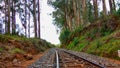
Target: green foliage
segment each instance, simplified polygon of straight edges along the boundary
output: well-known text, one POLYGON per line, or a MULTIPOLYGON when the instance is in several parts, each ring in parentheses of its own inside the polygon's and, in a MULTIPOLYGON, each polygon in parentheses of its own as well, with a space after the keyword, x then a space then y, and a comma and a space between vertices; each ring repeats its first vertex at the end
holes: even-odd
POLYGON ((108 24, 103 24, 102 27, 102 29, 100 29, 100 33, 103 35, 101 36, 105 36, 111 34, 113 32, 112 28, 110 28, 106 25, 108 24))
POLYGON ((90 23, 91 21, 91 24, 94 20, 94 12, 93 14, 94 9, 91 3, 90 2, 89 0, 88 2, 88 6, 87 4, 88 10, 88 19, 90 23))
MULTIPOLYGON (((5 34, 7 35, 1 35, 0 33, 0 42, 3 43, 9 43, 9 41, 14 40, 16 41, 14 42, 20 43, 24 43, 29 47, 34 47, 39 51, 44 51, 49 48, 56 47, 54 45, 44 40, 36 38, 28 38, 15 35, 11 35, 5 34), (26 42, 27 42, 27 43, 26 44, 26 42)), ((19 52, 21 50, 17 49, 13 50, 15 49, 12 50, 9 52, 13 51, 11 52, 18 51, 19 52)))
POLYGON ((69 44, 67 48, 69 49, 73 49, 76 45, 77 47, 77 45, 79 42, 79 38, 77 37, 76 36, 70 44, 69 44))
POLYGON ((79 46, 77 48, 78 51, 82 51, 83 49, 86 45, 83 43, 79 44, 79 46))
POLYGON ((104 14, 103 10, 101 13, 100 11, 100 15, 99 19, 104 22, 108 20, 109 20, 109 16, 104 14))
POLYGON ((76 46, 79 42, 79 38, 77 37, 75 37, 73 41, 74 46, 76 46))
POLYGON ((58 9, 52 13, 52 17, 54 18, 53 24, 57 26, 58 28, 62 28, 64 25, 65 20, 64 17, 63 12, 60 10, 58 9))
POLYGON ((98 47, 102 46, 102 44, 98 39, 96 42, 96 48, 100 48, 98 47))
POLYGON ((118 10, 113 12, 113 15, 118 16, 119 18, 120 14, 120 7, 118 10))
POLYGON ((88 38, 95 39, 96 38, 96 34, 100 32, 99 31, 96 27, 95 29, 91 29, 90 31, 86 32, 86 37, 88 38))
POLYGON ((16 48, 14 48, 9 51, 9 52, 13 54, 17 53, 24 54, 25 53, 22 49, 16 48))
POLYGON ((73 31, 72 31, 70 35, 75 35, 73 34, 80 33, 83 29, 84 27, 80 25, 80 26, 73 31))
POLYGON ((71 33, 69 37, 71 38, 71 36, 73 40, 69 41, 69 43, 67 47, 65 48, 78 51, 83 51, 88 53, 97 55, 111 58, 118 59, 119 59, 117 54, 117 50, 120 50, 120 39, 117 39, 113 37, 114 35, 114 33, 115 35, 117 31, 115 31, 113 26, 112 25, 111 26, 112 22, 108 23, 110 22, 106 21, 103 23, 98 23, 100 24, 99 27, 96 27, 97 26, 99 25, 95 25, 95 27, 94 27, 90 26, 93 28, 91 29, 86 29, 86 31, 82 29, 79 28, 72 32, 71 33), (88 36, 89 37, 93 39, 90 41, 89 40, 88 36), (82 32, 84 33, 81 33, 82 32))
POLYGON ((68 39, 71 32, 69 31, 71 30, 66 29, 62 31, 59 38, 61 43, 65 43, 68 39))
POLYGON ((8 41, 8 37, 4 36, 5 35, 0 34, 0 42, 4 43, 8 41))
POLYGON ((2 48, 0 48, 0 52, 1 52, 5 49, 2 48))

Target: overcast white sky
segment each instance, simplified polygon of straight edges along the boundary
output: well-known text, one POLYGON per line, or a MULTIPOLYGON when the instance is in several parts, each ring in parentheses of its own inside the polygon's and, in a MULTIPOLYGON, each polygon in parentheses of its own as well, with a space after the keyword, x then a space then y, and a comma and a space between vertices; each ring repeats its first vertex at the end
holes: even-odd
POLYGON ((52 16, 48 15, 51 13, 53 13, 51 12, 55 10, 50 6, 47 5, 47 0, 42 0, 41 3, 41 38, 47 40, 47 41, 52 43, 55 44, 59 44, 60 43, 58 38, 59 36, 59 34, 57 34, 55 25, 52 24, 53 21, 52 16))

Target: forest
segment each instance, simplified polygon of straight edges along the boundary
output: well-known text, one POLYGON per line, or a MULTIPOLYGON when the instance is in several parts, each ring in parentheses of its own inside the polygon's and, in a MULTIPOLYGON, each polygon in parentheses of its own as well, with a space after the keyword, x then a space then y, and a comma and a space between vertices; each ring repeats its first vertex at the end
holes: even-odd
POLYGON ((34 32, 34 34, 36 38, 40 38, 40 3, 39 5, 40 1, 38 0, 0 0, 0 23, 1 23, 5 25, 4 31, 2 31, 6 34, 14 34, 12 35, 16 34, 20 35, 18 34, 28 37, 30 37, 31 33, 30 31, 32 31, 33 34, 34 32), (22 25, 23 29, 20 28, 19 23, 22 25), (31 30, 32 27, 34 30, 34 31, 31 30))
MULTIPOLYGON (((85 55, 82 53, 86 53, 84 58, 92 55, 109 58, 111 60, 116 60, 120 64, 119 59, 120 61, 120 55, 117 54, 120 50, 120 0, 47 0, 47 4, 51 7, 55 9, 54 10, 51 14, 48 15, 51 15, 53 19, 53 24, 58 28, 57 32, 60 33, 59 40, 60 40, 60 44, 56 45, 54 45, 50 43, 45 40, 41 39, 41 26, 40 28, 41 22, 41 12, 40 14, 41 7, 41 0, 0 0, 0 68, 6 68, 18 66, 23 66, 23 68, 28 68, 28 66, 45 54, 49 54, 41 58, 46 58, 54 62, 53 60, 57 60, 54 57, 58 50, 59 54, 59 57, 61 54, 63 61, 65 58, 66 52, 72 52, 76 54, 78 54, 77 52, 82 52, 81 55, 85 55), (32 35, 34 35, 33 39, 32 35)), ((75 58, 70 55, 69 57, 75 58)), ((39 63, 40 59, 38 62, 39 63)))

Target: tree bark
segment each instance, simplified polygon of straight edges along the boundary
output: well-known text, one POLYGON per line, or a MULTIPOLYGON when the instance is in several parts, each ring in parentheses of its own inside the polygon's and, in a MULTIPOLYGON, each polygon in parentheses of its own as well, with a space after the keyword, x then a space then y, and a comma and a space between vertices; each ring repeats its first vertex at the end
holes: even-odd
POLYGON ((82 0, 82 13, 83 23, 86 27, 86 25, 88 21, 87 13, 87 9, 86 0, 82 0))
POLYGON ((28 22, 29 20, 28 27, 28 36, 30 39, 30 12, 29 15, 28 22))
POLYGON ((116 9, 115 0, 112 0, 113 8, 114 11, 116 11, 116 9))
POLYGON ((67 16, 67 12, 66 7, 64 7, 64 11, 65 13, 64 17, 65 21, 64 24, 64 28, 67 29, 68 27, 67 16))
POLYGON ((77 24, 79 27, 81 22, 80 13, 80 5, 79 7, 80 1, 77 2, 76 0, 77 4, 77 9, 78 7, 77 11, 78 15, 77 13, 77 22, 78 20, 77 24))
POLYGON ((112 7, 112 2, 113 1, 109 0, 110 11, 111 15, 113 10, 112 7))
POLYGON ((76 12, 77 14, 76 9, 77 9, 76 6, 76 1, 74 0, 72 0, 73 4, 74 16, 74 20, 76 28, 78 26, 77 23, 78 23, 77 19, 77 15, 76 12))
POLYGON ((40 27, 40 1, 38 0, 38 37, 41 38, 40 27))
POLYGON ((97 1, 99 0, 93 0, 94 10, 95 19, 98 19, 98 6, 97 1))
POLYGON ((105 16, 107 14, 106 3, 105 1, 107 0, 102 0, 103 6, 103 12, 105 16))
POLYGON ((7 31, 8 29, 8 34, 10 34, 10 0, 8 0, 8 28, 7 31))
POLYGON ((12 1, 12 34, 14 34, 16 29, 16 24, 15 13, 16 13, 15 8, 15 1, 12 1))
POLYGON ((36 14, 36 0, 33 0, 34 3, 33 4, 34 14, 33 12, 34 18, 34 26, 35 36, 37 39, 37 27, 36 14))
POLYGON ((7 8, 7 2, 8 1, 4 0, 5 6, 5 33, 9 32, 8 31, 7 29, 8 29, 7 25, 8 27, 8 23, 7 16, 8 16, 7 11, 8 6, 7 8))
POLYGON ((25 35, 27 38, 27 0, 25 0, 25 35))

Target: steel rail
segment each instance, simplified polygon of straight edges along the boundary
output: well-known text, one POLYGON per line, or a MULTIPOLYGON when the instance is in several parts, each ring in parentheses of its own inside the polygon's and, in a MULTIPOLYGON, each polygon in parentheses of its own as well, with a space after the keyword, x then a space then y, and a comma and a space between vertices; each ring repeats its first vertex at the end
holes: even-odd
POLYGON ((74 56, 78 58, 80 58, 92 64, 101 68, 107 68, 94 62, 88 60, 84 58, 71 53, 66 51, 64 51, 64 52, 74 56))
POLYGON ((56 68, 59 68, 59 63, 58 52, 59 51, 55 50, 56 54, 56 68))

